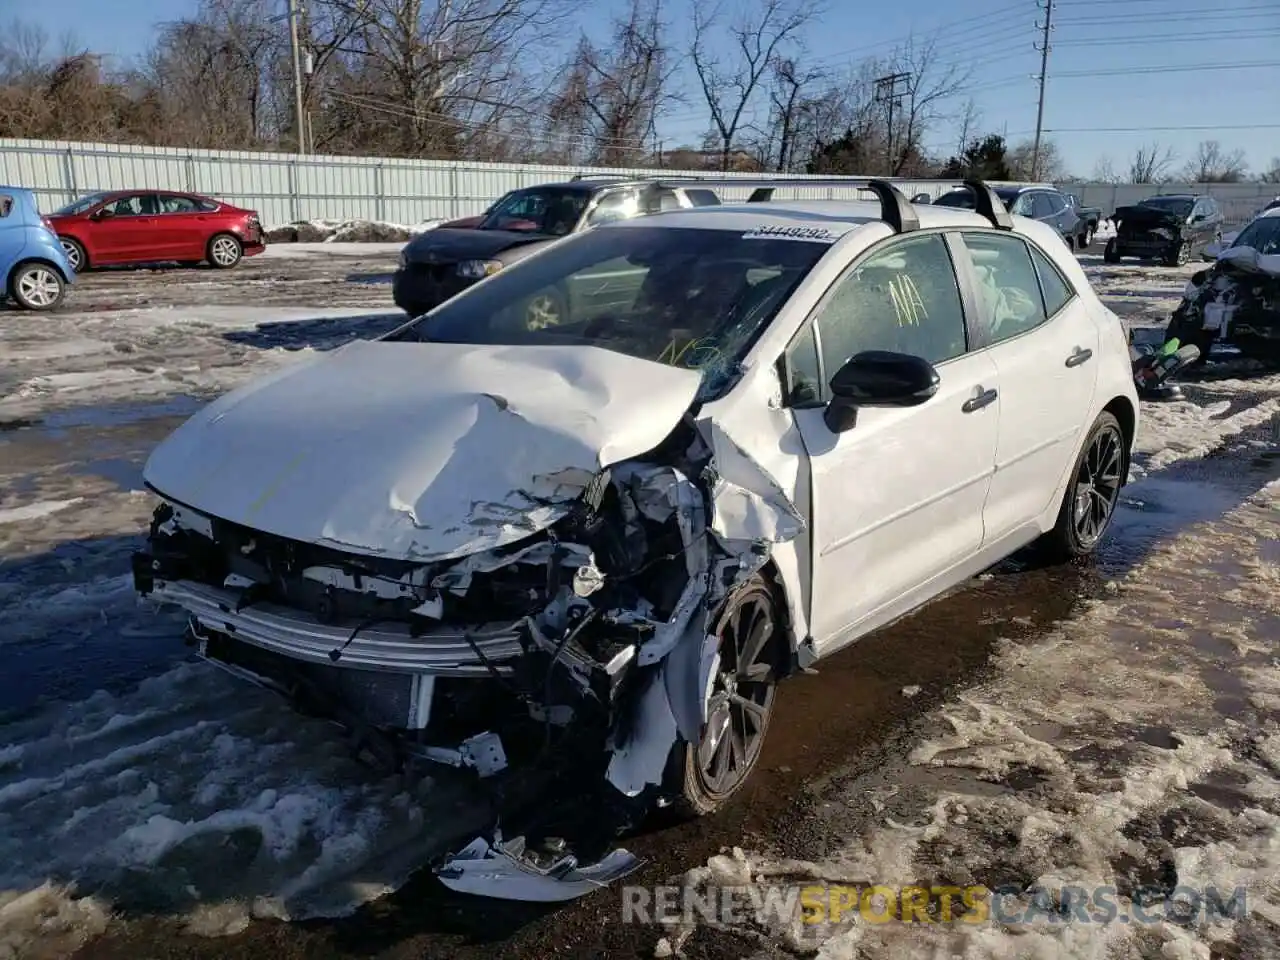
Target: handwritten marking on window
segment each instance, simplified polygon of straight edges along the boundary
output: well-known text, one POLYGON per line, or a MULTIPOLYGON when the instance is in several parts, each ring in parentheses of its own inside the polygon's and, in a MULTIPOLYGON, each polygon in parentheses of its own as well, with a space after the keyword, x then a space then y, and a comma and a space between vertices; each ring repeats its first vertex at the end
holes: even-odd
POLYGON ((929 319, 926 307, 916 285, 910 276, 904 274, 888 282, 889 290, 899 327, 908 326, 919 326, 921 322, 929 319))
POLYGON ((687 368, 697 369, 714 364, 721 359, 721 351, 713 342, 706 338, 698 338, 687 342, 681 347, 677 346, 678 341, 673 338, 657 357, 658 362, 670 365, 681 365, 687 368))

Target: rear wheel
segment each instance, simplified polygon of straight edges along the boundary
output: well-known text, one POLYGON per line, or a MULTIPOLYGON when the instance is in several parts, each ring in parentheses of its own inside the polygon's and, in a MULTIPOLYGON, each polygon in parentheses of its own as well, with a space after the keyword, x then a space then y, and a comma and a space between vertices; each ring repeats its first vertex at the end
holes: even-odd
POLYGON ((1056 561, 1077 560, 1091 555, 1100 543, 1112 521, 1127 467, 1127 458, 1124 434, 1117 419, 1111 413, 1103 411, 1098 417, 1091 429, 1076 462, 1071 480, 1068 484, 1055 527, 1041 538, 1039 545, 1046 558, 1056 561))
POLYGON ((208 260, 215 268, 226 269, 236 266, 243 257, 243 248, 239 240, 231 234, 216 234, 208 243, 208 260))
POLYGON ((65 283, 62 277, 54 267, 44 263, 26 263, 18 266, 11 275, 8 290, 9 296, 23 308, 35 311, 43 311, 52 310, 60 304, 65 295, 65 283))
POLYGON ((708 710, 708 720, 701 744, 679 743, 673 753, 673 771, 683 813, 699 816, 713 812, 741 789, 757 764, 771 716, 779 677, 777 647, 779 632, 774 591, 765 579, 757 574, 728 599, 714 627, 719 646, 708 710))
POLYGON ((1190 258, 1190 242, 1181 242, 1167 253, 1164 260, 1165 266, 1182 266, 1189 262, 1190 258))
POLYGON ((60 244, 73 271, 78 274, 88 267, 88 260, 86 252, 81 244, 73 238, 67 237, 59 237, 60 244))
POLYGON ((1103 257, 1105 263, 1112 264, 1120 263, 1121 257, 1118 245, 1113 237, 1112 239, 1108 240, 1104 248, 1103 257))

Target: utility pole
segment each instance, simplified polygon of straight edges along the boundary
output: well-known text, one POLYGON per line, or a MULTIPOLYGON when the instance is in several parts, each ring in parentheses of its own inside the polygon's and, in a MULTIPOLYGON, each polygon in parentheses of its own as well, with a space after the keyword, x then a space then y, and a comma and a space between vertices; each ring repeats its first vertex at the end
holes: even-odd
POLYGON ((1039 90, 1037 116, 1034 140, 1031 176, 1032 181, 1038 181, 1040 174, 1040 157, 1046 88, 1048 59, 1050 48, 1050 35, 1052 28, 1052 17, 1055 0, 1036 0, 1037 6, 1044 9, 1044 23, 1036 25, 1042 29, 1042 39, 1037 49, 1041 54, 1041 66, 1038 81, 1039 90))
POLYGON ((893 176, 894 168, 893 136, 894 132, 893 122, 895 107, 906 91, 898 91, 898 85, 910 82, 911 73, 896 73, 875 79, 874 84, 874 102, 887 102, 888 106, 886 155, 887 163, 887 175, 893 176))
POLYGON ((295 119, 297 138, 298 154, 308 154, 306 130, 307 125, 303 99, 303 72, 299 25, 300 15, 300 0, 288 0, 288 9, 295 101, 295 119))

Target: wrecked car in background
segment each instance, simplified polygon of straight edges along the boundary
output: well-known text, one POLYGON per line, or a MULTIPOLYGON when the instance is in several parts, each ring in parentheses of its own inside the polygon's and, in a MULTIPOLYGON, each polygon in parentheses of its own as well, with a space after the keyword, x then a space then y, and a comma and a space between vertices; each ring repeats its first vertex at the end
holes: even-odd
POLYGON ((1135 205, 1118 207, 1110 218, 1116 225, 1116 235, 1108 240, 1104 248, 1104 262, 1117 264, 1124 257, 1157 260, 1168 267, 1181 265, 1200 255, 1209 244, 1221 242, 1224 217, 1217 203, 1212 197, 1195 195, 1164 195, 1146 198, 1135 205))
POLYGON ((1280 362, 1280 206, 1267 211, 1247 225, 1225 249, 1208 248, 1217 260, 1211 268, 1194 273, 1184 292, 1183 299, 1171 318, 1167 335, 1195 345, 1200 349, 1201 362, 1207 359, 1215 342, 1230 341, 1244 356, 1269 363, 1280 362))
MULTIPOLYGON (((779 680, 884 625, 1033 541, 1056 558, 1087 556, 1105 535, 1127 473, 1138 408, 1126 335, 1051 227, 1010 215, 990 188, 973 182, 977 211, 911 204, 887 181, 863 181, 879 202, 767 202, 775 186, 757 186, 752 203, 631 218, 549 246, 395 331, 286 368, 214 402, 161 443, 145 465, 145 482, 162 500, 133 569, 137 590, 190 613, 189 637, 202 656, 344 724, 391 762, 442 763, 497 780, 567 753, 574 797, 592 783, 603 795, 582 819, 635 824, 657 805, 706 814, 737 793, 758 761, 779 680), (560 285, 582 289, 556 325, 531 324, 526 304, 560 285)), ((635 868, 625 849, 598 858, 564 837, 527 830, 476 839, 437 870, 451 888, 529 900, 567 899, 635 868)))

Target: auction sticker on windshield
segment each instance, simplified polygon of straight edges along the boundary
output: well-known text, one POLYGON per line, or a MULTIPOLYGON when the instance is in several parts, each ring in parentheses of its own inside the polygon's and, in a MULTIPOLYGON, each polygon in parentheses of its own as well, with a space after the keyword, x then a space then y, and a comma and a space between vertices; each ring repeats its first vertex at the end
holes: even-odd
POLYGON ((747 231, 743 235, 743 239, 778 239, 833 243, 839 238, 839 234, 824 227, 815 227, 788 225, 762 225, 747 231))

